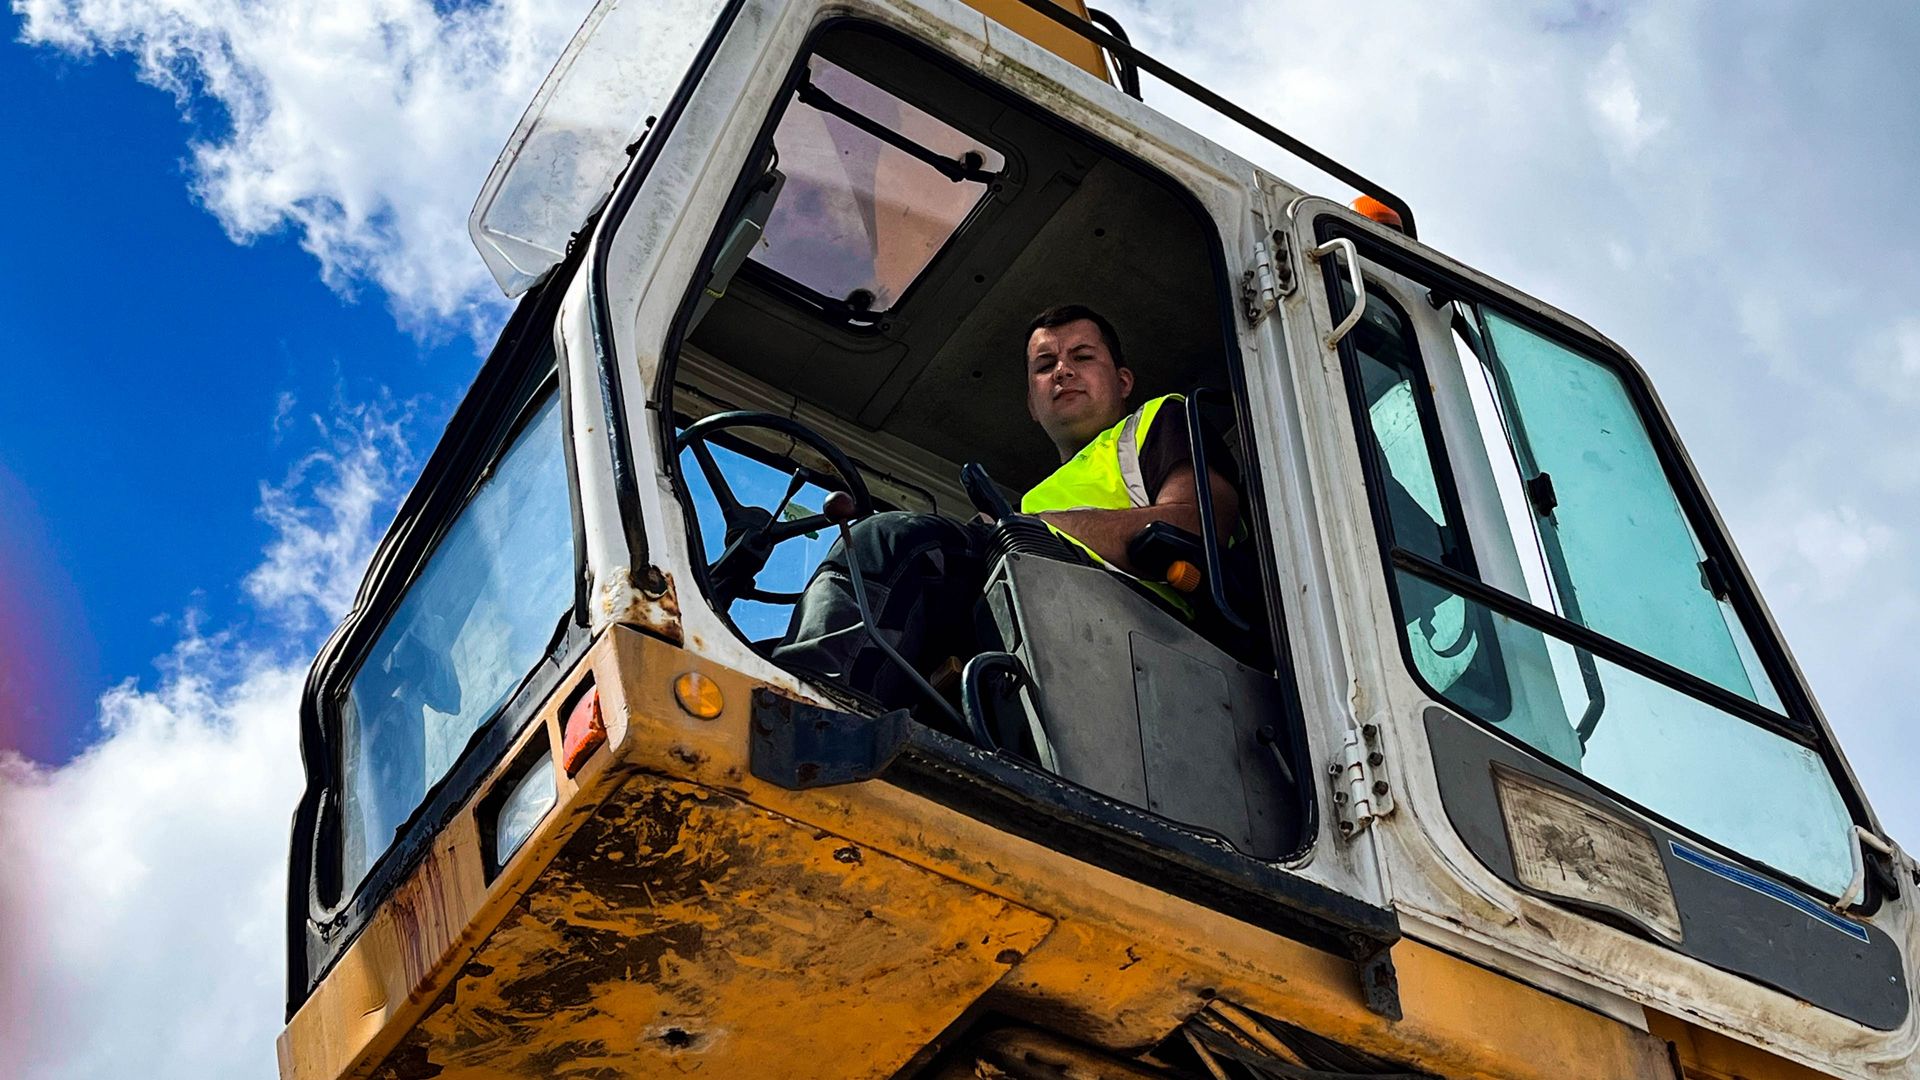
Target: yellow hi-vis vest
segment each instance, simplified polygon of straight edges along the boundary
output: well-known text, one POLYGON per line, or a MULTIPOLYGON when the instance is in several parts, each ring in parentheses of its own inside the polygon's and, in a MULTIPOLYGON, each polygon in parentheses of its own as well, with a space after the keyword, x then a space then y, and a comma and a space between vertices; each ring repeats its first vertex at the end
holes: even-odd
MULTIPOLYGON (((1021 513, 1084 509, 1109 510, 1151 505, 1139 461, 1139 452, 1156 417, 1166 404, 1183 405, 1184 395, 1170 394, 1149 400, 1118 423, 1102 432, 1048 477, 1023 495, 1020 506, 1021 513)), ((1189 619, 1193 611, 1185 597, 1164 582, 1141 581, 1165 599, 1189 619)), ((1097 564, 1112 567, 1082 541, 1049 524, 1051 531, 1084 550, 1097 564)), ((1171 422, 1181 422, 1177 410, 1171 422)))

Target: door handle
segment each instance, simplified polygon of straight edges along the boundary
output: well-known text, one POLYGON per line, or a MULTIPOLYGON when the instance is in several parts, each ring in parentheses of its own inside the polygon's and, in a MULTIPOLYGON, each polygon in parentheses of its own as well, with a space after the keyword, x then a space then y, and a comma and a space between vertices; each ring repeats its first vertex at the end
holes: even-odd
POLYGON ((1321 244, 1308 252, 1309 257, 1317 261, 1324 257, 1338 252, 1344 254, 1350 283, 1354 296, 1353 306, 1347 316, 1326 335, 1325 342, 1330 349, 1336 347, 1360 320, 1365 312, 1367 296, 1359 265, 1357 250, 1352 240, 1344 238, 1336 238, 1321 244))

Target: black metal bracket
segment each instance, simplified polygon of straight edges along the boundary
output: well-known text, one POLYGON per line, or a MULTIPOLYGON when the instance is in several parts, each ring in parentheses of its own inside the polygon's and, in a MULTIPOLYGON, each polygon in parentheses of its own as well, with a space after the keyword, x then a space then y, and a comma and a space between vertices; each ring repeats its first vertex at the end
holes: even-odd
POLYGON ((1357 957, 1363 998, 1369 1010, 1389 1020, 1399 1021, 1403 1016, 1396 971, 1391 955, 1390 946, 1378 946, 1369 939, 1355 938, 1353 942, 1356 950, 1366 950, 1357 957))
POLYGON ((786 698, 766 689, 754 691, 750 727, 750 770, 755 777, 793 791, 870 780, 884 773, 907 742, 908 711, 899 710, 874 717, 860 716, 786 698))

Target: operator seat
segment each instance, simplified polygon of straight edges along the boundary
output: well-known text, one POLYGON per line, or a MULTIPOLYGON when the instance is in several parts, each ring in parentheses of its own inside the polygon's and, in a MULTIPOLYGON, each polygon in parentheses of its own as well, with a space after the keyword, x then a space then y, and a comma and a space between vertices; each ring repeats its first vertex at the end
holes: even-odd
MULTIPOLYGON (((1095 563, 1033 518, 1009 513, 978 465, 967 466, 962 481, 981 510, 998 518, 982 604, 984 635, 1000 648, 969 663, 963 695, 971 728, 993 747, 1025 755, 1060 777, 1120 801, 1217 836, 1253 858, 1282 858, 1297 846, 1296 782, 1275 746, 1274 732, 1286 721, 1280 683, 1270 672, 1243 662, 1200 631, 1209 620, 1224 621, 1208 594, 1191 593, 1199 619, 1192 625, 1162 597, 1130 576, 1095 563), (1018 692, 984 693, 981 685, 995 674, 1011 673, 1018 692)), ((1204 565, 1201 540, 1182 530, 1157 524, 1135 539, 1148 552, 1177 553, 1204 565)), ((1239 592, 1237 607, 1258 608, 1258 588, 1239 592)), ((1254 632, 1235 632, 1242 641, 1265 637, 1263 613, 1254 632)))

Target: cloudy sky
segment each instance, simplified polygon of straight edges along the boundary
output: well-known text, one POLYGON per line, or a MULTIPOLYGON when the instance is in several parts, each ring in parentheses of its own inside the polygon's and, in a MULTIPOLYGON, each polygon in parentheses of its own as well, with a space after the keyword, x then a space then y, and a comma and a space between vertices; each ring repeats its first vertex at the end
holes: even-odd
MULTIPOLYGON (((299 772, 293 710, 307 657, 346 602, 375 539, 505 315, 465 237, 464 214, 499 144, 587 4, 513 0, 13 0, 0 55, 8 148, 0 163, 7 240, 0 264, 0 342, 10 363, 0 402, 0 960, 0 1073, 36 1077, 271 1077, 280 1014, 283 857, 299 772)), ((1920 635, 1920 423, 1920 240, 1910 180, 1920 162, 1920 13, 1893 1, 1750 0, 1738 6, 1679 0, 1369 0, 1178 5, 1106 0, 1140 44, 1390 185, 1415 203, 1428 242, 1587 319, 1649 368, 1871 796, 1895 837, 1920 837, 1908 703, 1920 696, 1920 669, 1904 652, 1920 635)), ((1305 175, 1238 136, 1233 145, 1285 175, 1305 175)), ((1150 85, 1148 99, 1185 118, 1190 112, 1150 85)))

